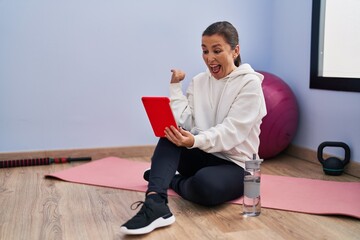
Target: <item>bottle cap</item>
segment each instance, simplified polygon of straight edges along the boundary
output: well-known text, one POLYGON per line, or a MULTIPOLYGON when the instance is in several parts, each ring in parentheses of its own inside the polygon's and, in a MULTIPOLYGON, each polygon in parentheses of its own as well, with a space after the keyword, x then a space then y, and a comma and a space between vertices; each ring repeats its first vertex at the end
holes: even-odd
POLYGON ((262 159, 258 159, 256 160, 249 160, 245 162, 245 165, 246 169, 259 169, 260 167, 261 162, 263 162, 263 160, 262 159))

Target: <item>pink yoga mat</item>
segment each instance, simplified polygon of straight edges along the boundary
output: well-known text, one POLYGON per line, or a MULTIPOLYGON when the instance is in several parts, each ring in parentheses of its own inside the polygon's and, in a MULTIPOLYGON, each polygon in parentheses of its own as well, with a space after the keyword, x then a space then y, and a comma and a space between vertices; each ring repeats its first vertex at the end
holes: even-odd
MULTIPOLYGON (((338 182, 280 176, 268 175, 262 174, 261 187, 262 207, 276 209, 314 214, 335 215, 344 215, 354 217, 360 219, 360 182, 338 182)), ((147 183, 142 176, 145 169, 149 168, 150 162, 142 162, 112 157, 102 159, 84 164, 59 172, 47 175, 47 177, 54 177, 66 181, 85 184, 108 187, 137 191, 145 192, 147 187, 147 183)), ((237 204, 242 204, 242 199, 238 199, 231 202, 237 204)), ((169 189, 169 195, 175 196, 177 194, 169 189)))

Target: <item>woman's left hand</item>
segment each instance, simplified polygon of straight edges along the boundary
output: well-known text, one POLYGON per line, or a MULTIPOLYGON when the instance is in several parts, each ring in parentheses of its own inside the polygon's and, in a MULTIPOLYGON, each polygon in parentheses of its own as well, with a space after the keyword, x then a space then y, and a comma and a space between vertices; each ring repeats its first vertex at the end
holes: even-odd
POLYGON ((194 137, 190 132, 185 130, 180 127, 178 128, 173 127, 175 126, 170 126, 170 128, 167 127, 165 130, 165 136, 167 139, 173 143, 178 146, 185 147, 192 147, 194 144, 194 137))

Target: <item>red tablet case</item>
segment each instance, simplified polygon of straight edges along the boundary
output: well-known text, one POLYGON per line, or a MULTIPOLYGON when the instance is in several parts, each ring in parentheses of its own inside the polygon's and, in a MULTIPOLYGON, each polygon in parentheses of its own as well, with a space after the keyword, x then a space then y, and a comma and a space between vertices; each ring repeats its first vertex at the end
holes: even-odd
POLYGON ((149 120, 155 135, 155 136, 159 137, 163 137, 165 136, 164 131, 166 127, 174 126, 177 127, 177 124, 170 106, 170 99, 167 97, 156 97, 150 96, 148 97, 142 97, 142 101, 147 114, 149 120))

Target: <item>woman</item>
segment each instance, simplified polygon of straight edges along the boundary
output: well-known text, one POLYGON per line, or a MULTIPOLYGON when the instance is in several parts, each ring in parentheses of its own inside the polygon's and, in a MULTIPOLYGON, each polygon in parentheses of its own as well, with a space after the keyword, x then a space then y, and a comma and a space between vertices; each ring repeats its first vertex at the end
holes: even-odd
POLYGON ((209 206, 214 206, 243 196, 243 184, 245 161, 252 159, 253 154, 258 152, 259 142, 260 126, 262 119, 266 114, 266 109, 261 84, 263 76, 255 71, 247 64, 241 64, 240 55, 240 50, 237 30, 228 22, 216 22, 209 26, 202 34, 202 44, 203 58, 208 70, 195 76, 189 86, 185 96, 182 92, 181 82, 185 77, 185 73, 180 70, 173 69, 171 78, 170 91, 171 106, 180 128, 172 127, 165 129, 165 138, 160 138, 151 160, 151 170, 144 172, 144 178, 149 182, 145 202, 139 202, 143 205, 138 213, 121 227, 121 231, 126 234, 145 234, 157 228, 172 224, 176 220, 168 207, 167 191, 170 187, 183 198, 198 204, 209 206))

